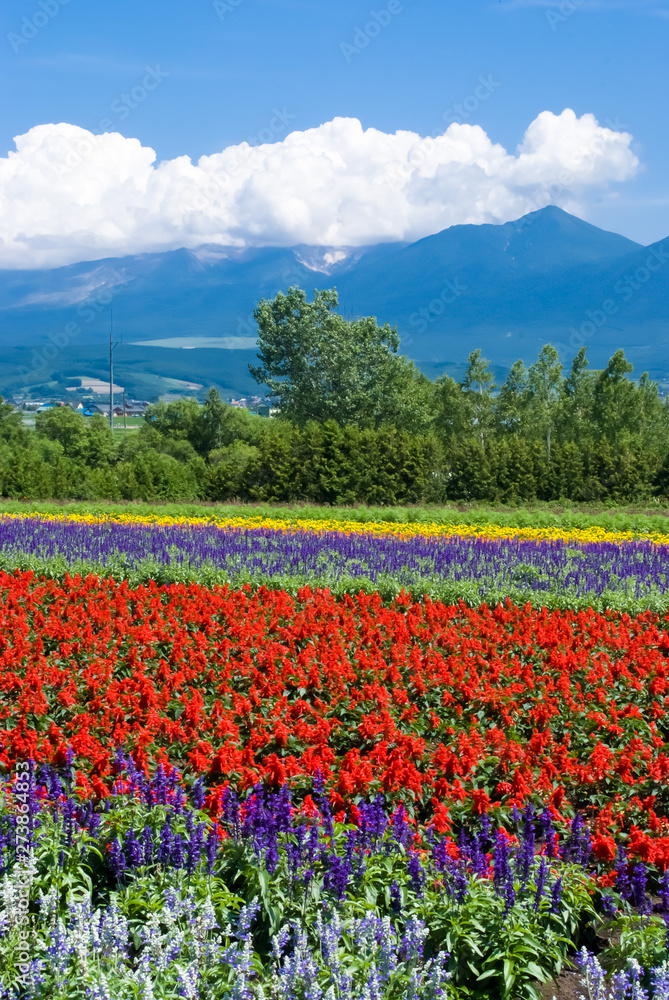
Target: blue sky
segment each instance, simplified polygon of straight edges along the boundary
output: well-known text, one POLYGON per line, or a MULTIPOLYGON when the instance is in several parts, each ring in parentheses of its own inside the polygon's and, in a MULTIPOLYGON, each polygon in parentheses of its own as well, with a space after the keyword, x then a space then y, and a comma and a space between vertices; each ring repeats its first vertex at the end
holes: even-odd
MULTIPOLYGON (((289 132, 314 129, 338 117, 359 119, 363 127, 391 135, 400 129, 426 136, 441 134, 451 121, 481 126, 491 141, 514 153, 526 129, 542 112, 592 114, 601 125, 633 135, 629 148, 641 163, 626 179, 585 183, 578 195, 582 216, 646 244, 669 235, 669 106, 666 77, 669 0, 566 0, 556 4, 533 0, 409 0, 306 2, 302 0, 117 0, 109 4, 80 0, 4 0, 0 15, 4 51, 1 67, 3 93, 12 95, 0 109, 1 157, 14 148, 13 139, 39 125, 64 122, 92 132, 116 131, 155 150, 158 162, 214 154, 241 142, 281 142, 289 132)), ((53 241, 54 221, 40 223, 53 241)), ((465 197, 476 198, 468 186, 465 197)))

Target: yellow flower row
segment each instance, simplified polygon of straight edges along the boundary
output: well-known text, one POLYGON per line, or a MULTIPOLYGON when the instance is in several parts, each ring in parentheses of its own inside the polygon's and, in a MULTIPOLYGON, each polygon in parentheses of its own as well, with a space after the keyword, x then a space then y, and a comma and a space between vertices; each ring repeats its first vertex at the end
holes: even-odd
POLYGON ((552 527, 513 527, 490 524, 461 524, 371 522, 306 519, 284 519, 252 516, 231 518, 216 516, 192 518, 146 514, 112 512, 103 515, 78 513, 46 514, 32 512, 0 513, 4 519, 38 518, 44 520, 96 524, 110 522, 140 525, 173 526, 214 526, 223 530, 247 530, 262 529, 287 532, 296 531, 307 531, 320 534, 331 532, 372 536, 390 536, 405 538, 419 536, 431 538, 467 537, 491 539, 504 539, 511 538, 537 541, 554 540, 577 544, 604 542, 622 543, 642 538, 655 544, 669 544, 669 537, 658 533, 640 535, 633 532, 613 532, 597 526, 584 529, 552 527))

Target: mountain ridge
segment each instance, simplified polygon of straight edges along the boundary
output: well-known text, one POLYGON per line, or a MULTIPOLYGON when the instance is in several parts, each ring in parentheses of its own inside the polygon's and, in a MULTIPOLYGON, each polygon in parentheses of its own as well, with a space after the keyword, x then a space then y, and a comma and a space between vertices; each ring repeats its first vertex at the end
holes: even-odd
POLYGON ((110 307, 114 313, 114 329, 124 342, 115 362, 131 382, 135 374, 206 381, 240 394, 254 387, 246 367, 256 354, 247 345, 256 332, 251 312, 259 300, 297 283, 311 295, 313 289, 336 286, 343 315, 372 315, 399 328, 403 350, 432 376, 440 367, 461 365, 469 351, 478 346, 503 371, 519 356, 531 363, 545 341, 555 342, 566 364, 582 342, 588 346, 594 364, 602 364, 615 349, 623 347, 637 366, 650 367, 656 377, 669 377, 669 256, 662 240, 648 248, 549 206, 510 223, 455 226, 412 243, 390 243, 367 247, 237 248, 216 245, 84 262, 50 270, 0 271, 1 392, 48 381, 55 372, 63 375, 85 366, 87 375, 104 374, 110 307), (197 339, 197 346, 157 347, 147 341, 175 341, 197 339), (208 338, 216 338, 217 347, 202 347, 208 338))

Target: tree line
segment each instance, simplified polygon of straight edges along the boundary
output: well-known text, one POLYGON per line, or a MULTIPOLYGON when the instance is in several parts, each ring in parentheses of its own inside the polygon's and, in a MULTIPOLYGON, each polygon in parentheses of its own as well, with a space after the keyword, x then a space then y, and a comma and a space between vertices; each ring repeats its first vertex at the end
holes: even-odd
POLYGON ((259 363, 250 370, 279 406, 280 417, 268 420, 225 404, 216 390, 210 390, 203 405, 189 398, 150 406, 144 426, 117 442, 103 417, 84 418, 65 406, 37 414, 34 431, 23 426, 20 415, 4 403, 0 408, 0 490, 3 496, 44 499, 308 501, 335 504, 403 504, 471 500, 513 502, 537 500, 624 501, 669 495, 669 408, 646 373, 636 381, 623 351, 616 351, 603 370, 591 370, 583 347, 565 372, 555 348, 546 344, 531 367, 518 360, 498 387, 489 363, 478 350, 471 352, 461 382, 445 375, 432 382, 399 352, 398 332, 370 317, 349 322, 338 315, 336 291, 317 292, 312 303, 299 288, 258 305, 259 363))

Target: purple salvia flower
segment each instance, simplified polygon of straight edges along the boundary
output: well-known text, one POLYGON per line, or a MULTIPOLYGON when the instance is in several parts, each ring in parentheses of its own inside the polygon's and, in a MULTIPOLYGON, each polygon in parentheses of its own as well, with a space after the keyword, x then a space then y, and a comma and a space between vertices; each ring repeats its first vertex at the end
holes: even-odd
POLYGON ((557 915, 561 914, 562 904, 563 881, 562 877, 559 877, 554 884, 551 895, 551 900, 550 913, 557 915))
POLYGON ((265 866, 269 874, 274 874, 279 862, 279 852, 276 837, 272 837, 267 843, 264 853, 265 866))
POLYGON ((141 839, 141 843, 143 854, 143 865, 149 865, 153 864, 154 858, 154 850, 153 831, 151 827, 146 825, 142 832, 141 839))
POLYGON ((624 899, 630 899, 631 887, 628 872, 628 862, 626 853, 624 847, 621 846, 618 852, 615 869, 616 873, 616 889, 619 895, 624 899))
POLYGON ((66 847, 71 848, 73 841, 76 811, 76 805, 73 799, 68 797, 65 802, 62 810, 64 819, 63 831, 66 839, 66 847))
POLYGON ((646 896, 647 878, 647 872, 646 867, 640 863, 634 866, 631 879, 631 891, 632 901, 634 905, 638 910, 640 914, 646 914, 648 911, 648 901, 646 896))
POLYGON ((422 896, 425 879, 425 873, 422 867, 418 853, 413 850, 409 850, 407 857, 407 871, 409 875, 412 887, 419 898, 422 896))
POLYGON ((324 886, 336 900, 341 901, 345 900, 346 889, 350 878, 351 870, 350 862, 345 859, 340 858, 337 854, 330 854, 328 860, 328 869, 324 878, 324 886))
POLYGON ((164 769, 162 763, 158 765, 152 784, 152 791, 155 803, 164 805, 167 804, 167 781, 164 769))
POLYGON ((228 785, 224 790, 222 801, 222 817, 223 821, 231 830, 234 840, 238 841, 241 835, 240 814, 240 805, 236 793, 228 785))
POLYGON ((290 830, 292 823, 292 799, 290 790, 287 784, 284 784, 274 799, 273 806, 274 825, 277 832, 280 833, 290 830))
POLYGON ((390 906, 392 911, 399 914, 402 910, 402 898, 401 891, 396 880, 393 880, 390 889, 390 906))
POLYGON ((209 832, 206 842, 205 852, 207 859, 207 869, 209 874, 213 873, 218 847, 218 841, 216 828, 212 827, 209 832))
POLYGON ((314 799, 322 815, 324 832, 327 837, 332 837, 334 832, 334 827, 333 818, 320 769, 317 769, 314 779, 314 799))
POLYGON ((199 777, 194 784, 191 790, 191 801, 196 809, 201 810, 205 804, 206 795, 203 778, 199 777))
POLYGON ((669 913, 669 868, 664 871, 664 872, 659 885, 658 894, 662 902, 662 912, 669 913))
POLYGON ((169 863, 172 847, 172 833, 170 825, 166 822, 163 826, 160 833, 158 850, 157 855, 157 859, 158 863, 165 866, 169 863))
POLYGON ((500 895, 504 886, 508 881, 510 875, 508 842, 505 834, 501 829, 498 833, 495 845, 493 873, 493 883, 496 894, 500 895))
POLYGON ((139 868, 142 863, 142 847, 136 837, 132 827, 127 833, 124 844, 124 853, 128 861, 128 866, 133 869, 139 868))
POLYGON ((185 797, 182 788, 178 787, 175 792, 172 801, 172 810, 175 815, 181 815, 184 810, 185 797))
POLYGON ((109 862, 112 872, 119 881, 125 872, 126 866, 125 860, 121 846, 116 837, 112 842, 109 857, 109 862))
POLYGON ((457 904, 462 905, 465 901, 468 890, 468 880, 465 862, 459 861, 453 867, 453 890, 457 904))
POLYGON ((505 904, 503 917, 506 918, 516 902, 516 893, 514 885, 513 873, 509 870, 507 877, 502 887, 501 894, 505 904))
POLYGON ((545 858, 542 856, 537 873, 535 897, 533 907, 535 912, 539 911, 547 879, 548 871, 548 864, 545 858))
POLYGON ((170 860, 173 866, 178 869, 184 867, 184 844, 182 836, 177 833, 173 839, 170 860))
POLYGON ((392 839, 399 845, 406 849, 410 843, 413 837, 410 826, 407 821, 407 814, 404 805, 401 803, 393 815, 392 839))

